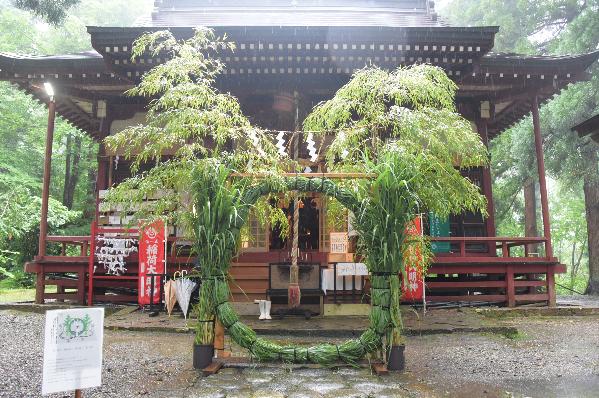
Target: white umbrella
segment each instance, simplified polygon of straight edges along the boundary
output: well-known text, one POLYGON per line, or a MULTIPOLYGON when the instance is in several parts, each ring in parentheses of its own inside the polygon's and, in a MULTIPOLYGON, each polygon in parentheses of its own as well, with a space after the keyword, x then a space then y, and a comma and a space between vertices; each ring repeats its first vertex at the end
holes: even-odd
POLYGON ((197 288, 197 284, 185 276, 186 271, 182 271, 181 274, 182 276, 180 278, 175 280, 175 289, 176 297, 180 307, 183 313, 186 320, 190 300, 192 292, 197 288))

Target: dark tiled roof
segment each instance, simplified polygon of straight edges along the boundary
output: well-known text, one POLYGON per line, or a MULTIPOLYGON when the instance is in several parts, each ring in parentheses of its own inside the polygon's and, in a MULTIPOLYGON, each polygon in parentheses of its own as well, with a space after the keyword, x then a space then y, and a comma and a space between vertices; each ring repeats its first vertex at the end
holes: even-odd
POLYGON ((599 143, 599 113, 589 119, 573 127, 572 130, 577 132, 580 137, 589 136, 595 141, 599 143))
POLYGON ((23 72, 35 71, 54 72, 58 70, 69 69, 73 71, 78 70, 84 71, 87 69, 96 71, 106 69, 104 60, 101 54, 95 51, 88 51, 79 53, 59 55, 29 55, 0 52, 0 71, 23 72))
POLYGON ((20 59, 27 60, 51 60, 49 61, 58 60, 78 60, 95 59, 102 58, 101 54, 94 50, 84 52, 67 54, 55 55, 39 55, 23 54, 4 52, 0 52, 0 58, 20 59))
POLYGON ((137 26, 156 27, 216 26, 224 27, 229 26, 371 26, 392 27, 445 26, 425 0, 309 0, 275 1, 241 0, 233 1, 229 0, 201 1, 182 0, 176 1, 165 0, 157 2, 153 14, 137 21, 137 26))
POLYGON ((481 67, 491 66, 530 67, 538 67, 549 66, 553 67, 560 66, 568 66, 575 62, 579 62, 589 65, 597 60, 599 56, 599 51, 595 51, 590 53, 582 54, 550 55, 527 55, 511 53, 504 53, 490 52, 481 58, 481 67))

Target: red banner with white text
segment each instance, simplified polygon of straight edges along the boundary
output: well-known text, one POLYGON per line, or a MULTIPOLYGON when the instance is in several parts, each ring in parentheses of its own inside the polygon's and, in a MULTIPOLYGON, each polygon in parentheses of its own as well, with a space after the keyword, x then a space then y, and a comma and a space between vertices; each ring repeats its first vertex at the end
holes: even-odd
POLYGON ((140 227, 139 254, 139 271, 138 294, 138 301, 139 305, 146 305, 151 303, 158 304, 161 302, 161 291, 160 286, 162 277, 154 276, 150 275, 164 274, 166 266, 166 226, 163 221, 159 220, 152 224, 144 227, 140 227), (150 299, 152 290, 152 278, 153 280, 153 300, 150 299))
MULTIPOLYGON (((404 261, 406 273, 406 278, 402 279, 402 300, 409 301, 422 301, 424 297, 424 283, 423 276, 421 271, 422 267, 422 257, 420 247, 417 245, 412 245, 404 255, 404 261)), ((406 234, 417 236, 422 234, 422 220, 420 216, 414 219, 414 220, 406 229, 406 234)))

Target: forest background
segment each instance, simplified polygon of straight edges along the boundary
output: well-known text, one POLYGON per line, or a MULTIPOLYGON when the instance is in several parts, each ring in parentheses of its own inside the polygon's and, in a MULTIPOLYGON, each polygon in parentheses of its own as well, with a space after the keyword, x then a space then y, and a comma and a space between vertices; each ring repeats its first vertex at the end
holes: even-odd
MULTIPOLYGON (((568 273, 557 277, 558 292, 564 294, 587 291, 590 266, 599 279, 599 194, 598 145, 588 139, 578 137, 570 128, 599 112, 599 66, 594 65, 588 81, 572 85, 541 108, 541 118, 550 193, 550 211, 555 255, 568 267, 568 273)), ((0 290, 15 287, 28 287, 33 278, 23 272, 23 264, 36 253, 47 112, 44 106, 6 82, 0 82, 0 290)), ((531 1, 509 0, 443 0, 438 5, 440 16, 453 25, 497 25, 501 27, 493 51, 551 55, 590 52, 599 48, 599 0, 543 0, 531 1)), ((68 0, 39 2, 0 0, 0 52, 42 55, 91 51, 91 44, 85 26, 90 25, 128 26, 152 9, 153 0, 68 0)), ((491 143, 493 185, 498 236, 537 235, 542 229, 532 126, 529 118, 509 129, 491 143)), ((93 195, 96 172, 97 143, 59 118, 56 125, 52 163, 51 200, 49 218, 50 234, 87 235, 94 207, 93 195)), ((592 285, 591 292, 599 294, 592 285)))

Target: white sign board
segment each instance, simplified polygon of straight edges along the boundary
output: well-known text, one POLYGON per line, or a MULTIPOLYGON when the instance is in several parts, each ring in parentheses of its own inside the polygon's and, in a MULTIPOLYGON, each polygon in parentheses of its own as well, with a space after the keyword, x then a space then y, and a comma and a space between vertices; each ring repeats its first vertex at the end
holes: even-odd
POLYGON ((360 276, 365 276, 369 274, 366 264, 362 263, 356 263, 355 266, 355 275, 360 276))
POLYGON ((330 235, 330 253, 348 253, 348 234, 344 233, 332 232, 330 235))
POLYGON ((350 276, 355 274, 355 263, 337 263, 336 268, 337 266, 337 275, 340 276, 350 276))
POLYGON ((80 308, 64 310, 54 310, 46 312, 42 394, 47 394, 101 386, 103 331, 104 308, 80 308))
POLYGON ((337 263, 337 276, 351 276, 353 275, 358 276, 363 276, 368 275, 368 269, 364 263, 337 263))

